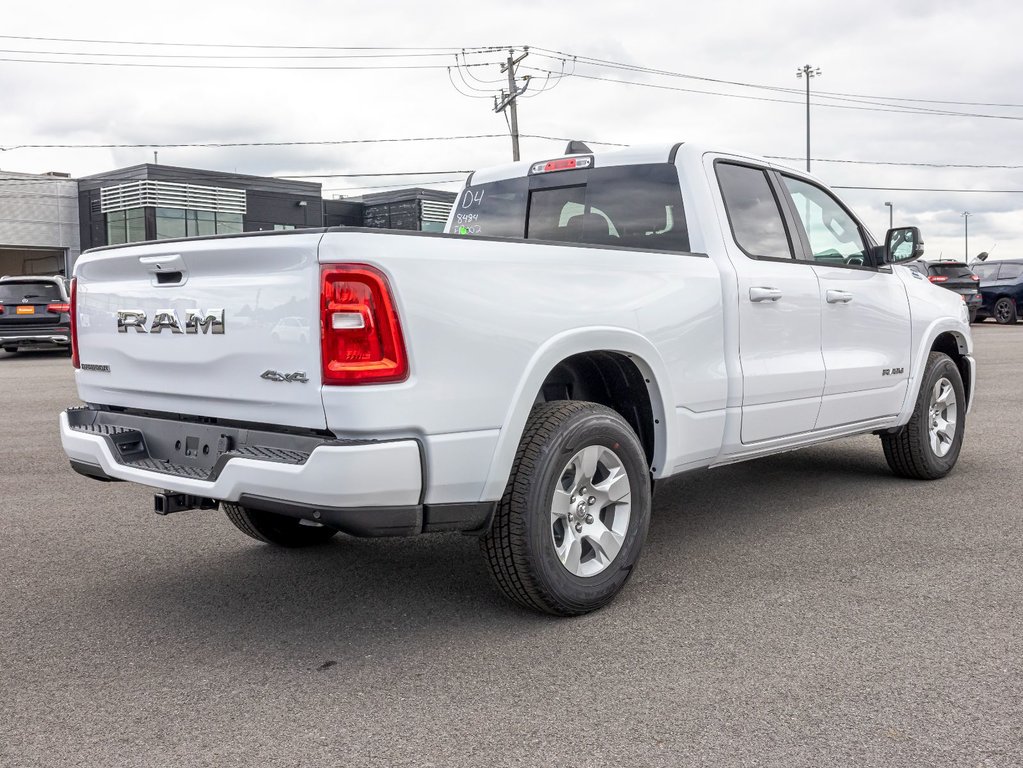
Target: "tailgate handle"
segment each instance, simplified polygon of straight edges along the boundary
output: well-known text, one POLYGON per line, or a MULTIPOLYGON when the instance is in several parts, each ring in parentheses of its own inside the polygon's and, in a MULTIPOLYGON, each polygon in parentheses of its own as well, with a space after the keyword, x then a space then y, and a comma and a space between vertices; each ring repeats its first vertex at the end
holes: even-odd
POLYGON ((139 262, 153 277, 151 283, 156 286, 182 285, 187 277, 187 270, 184 260, 180 254, 162 256, 148 256, 140 257, 139 262))

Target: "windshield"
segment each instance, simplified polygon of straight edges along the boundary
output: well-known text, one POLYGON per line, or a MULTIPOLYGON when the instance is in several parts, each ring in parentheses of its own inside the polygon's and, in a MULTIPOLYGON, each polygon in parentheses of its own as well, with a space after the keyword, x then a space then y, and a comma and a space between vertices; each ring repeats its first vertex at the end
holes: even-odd
POLYGON ((690 247, 678 177, 674 165, 662 163, 551 173, 470 186, 459 197, 449 232, 462 235, 545 240, 574 243, 686 252, 690 247))
POLYGON ((62 297, 57 285, 51 282, 15 282, 0 282, 0 303, 20 303, 26 299, 33 300, 38 302, 61 301, 62 297))

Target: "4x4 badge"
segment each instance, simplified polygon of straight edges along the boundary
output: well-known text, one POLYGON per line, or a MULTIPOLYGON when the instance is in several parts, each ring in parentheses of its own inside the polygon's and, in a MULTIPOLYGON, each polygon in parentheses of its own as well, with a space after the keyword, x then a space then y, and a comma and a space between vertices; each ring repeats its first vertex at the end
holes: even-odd
POLYGON ((261 378, 266 380, 280 382, 294 382, 307 383, 308 379, 305 371, 299 371, 291 373, 284 373, 273 370, 266 370, 261 374, 261 378))

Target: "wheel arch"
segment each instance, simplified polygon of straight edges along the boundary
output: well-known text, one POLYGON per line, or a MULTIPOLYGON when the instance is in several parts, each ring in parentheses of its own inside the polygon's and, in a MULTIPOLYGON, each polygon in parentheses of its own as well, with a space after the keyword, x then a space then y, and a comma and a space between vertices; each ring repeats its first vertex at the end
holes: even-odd
POLYGON ((972 402, 974 378, 971 360, 972 350, 972 343, 967 324, 966 331, 957 323, 948 319, 944 319, 933 322, 924 335, 924 342, 919 345, 914 362, 911 382, 898 423, 905 424, 910 418, 918 396, 924 370, 930 353, 936 351, 947 354, 955 363, 961 375, 968 404, 972 402))
POLYGON ((523 434, 529 414, 535 404, 547 400, 572 399, 581 400, 590 398, 617 411, 630 423, 643 444, 655 478, 664 474, 674 437, 673 401, 666 367, 653 345, 638 332, 620 328, 595 328, 561 334, 549 340, 537 350, 518 383, 506 414, 482 495, 481 500, 500 499, 510 475, 516 450, 523 434))

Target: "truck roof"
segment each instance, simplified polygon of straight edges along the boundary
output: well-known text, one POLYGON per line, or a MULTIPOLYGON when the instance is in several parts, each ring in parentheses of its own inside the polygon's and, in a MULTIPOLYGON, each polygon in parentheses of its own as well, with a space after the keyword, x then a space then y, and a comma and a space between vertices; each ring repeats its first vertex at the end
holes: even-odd
MULTIPOLYGON (((709 151, 747 159, 773 166, 777 164, 747 152, 732 151, 724 148, 698 143, 678 142, 673 144, 668 143, 639 145, 580 154, 593 155, 597 167, 669 162, 679 155, 701 156, 709 151)), ((566 155, 551 154, 534 156, 518 162, 484 168, 473 172, 470 176, 467 185, 491 182, 528 175, 530 167, 536 163, 572 156, 566 155)))

